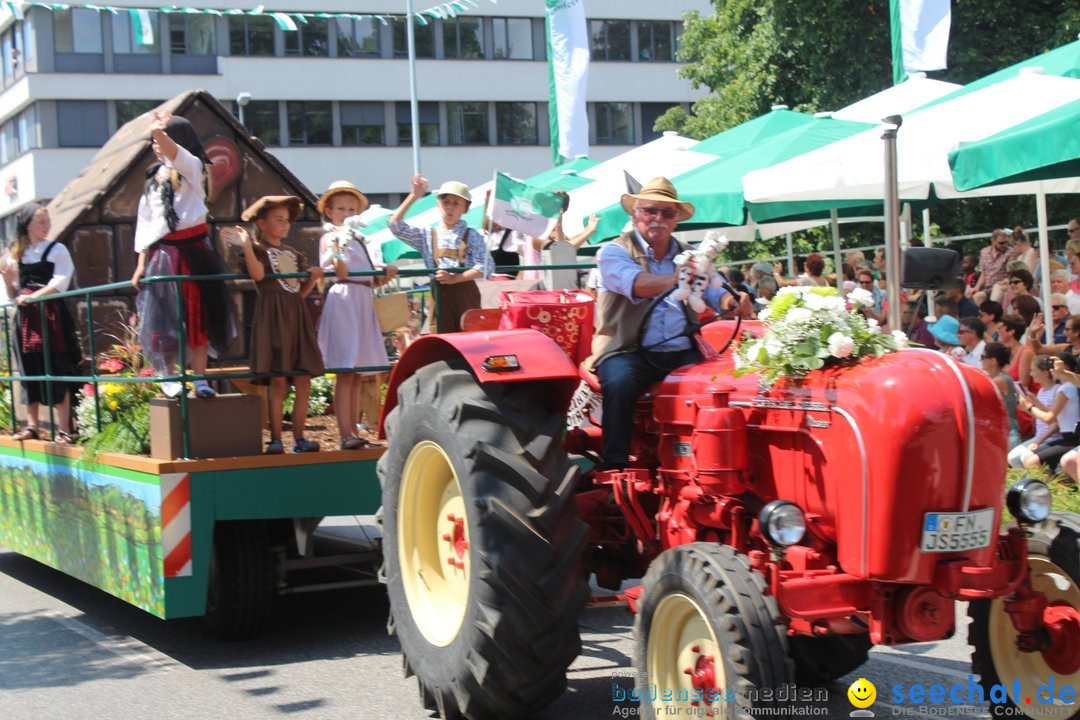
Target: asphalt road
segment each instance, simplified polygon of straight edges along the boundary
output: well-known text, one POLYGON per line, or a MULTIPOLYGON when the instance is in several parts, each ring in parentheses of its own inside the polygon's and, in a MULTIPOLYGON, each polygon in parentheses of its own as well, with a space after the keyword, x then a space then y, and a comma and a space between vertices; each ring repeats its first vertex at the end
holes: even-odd
MULTIPOLYGON (((50 719, 293 718, 300 720, 379 718, 419 719, 433 717, 420 706, 414 679, 403 679, 397 641, 385 633, 387 601, 380 587, 281 597, 272 627, 252 642, 223 643, 210 636, 199 620, 161 621, 91 587, 26 558, 0 549, 0 719, 50 719)), ((632 685, 633 619, 623 608, 589 608, 582 618, 583 653, 570 669, 568 691, 537 716, 553 720, 636 716, 634 703, 613 701, 613 692, 632 685)), ((957 636, 948 641, 895 648, 875 648, 865 667, 826 689, 827 700, 809 704, 817 717, 848 717, 853 708, 845 696, 848 686, 861 675, 876 685, 879 700, 870 708, 878 716, 943 717, 948 703, 919 712, 910 705, 891 705, 889 688, 896 684, 967 684, 969 670, 965 615, 960 607, 957 636)), ((990 718, 984 706, 962 706, 948 714, 990 718)))

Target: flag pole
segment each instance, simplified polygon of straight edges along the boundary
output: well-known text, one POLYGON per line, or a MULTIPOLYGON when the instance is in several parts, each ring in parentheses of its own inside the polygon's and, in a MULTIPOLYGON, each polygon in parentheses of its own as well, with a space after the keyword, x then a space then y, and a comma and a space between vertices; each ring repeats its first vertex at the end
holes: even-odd
POLYGON ((416 62, 414 20, 412 0, 406 0, 406 8, 407 12, 405 20, 407 38, 410 97, 411 134, 413 157, 413 167, 414 175, 419 175, 421 171, 420 160, 420 138, 416 75, 416 62))

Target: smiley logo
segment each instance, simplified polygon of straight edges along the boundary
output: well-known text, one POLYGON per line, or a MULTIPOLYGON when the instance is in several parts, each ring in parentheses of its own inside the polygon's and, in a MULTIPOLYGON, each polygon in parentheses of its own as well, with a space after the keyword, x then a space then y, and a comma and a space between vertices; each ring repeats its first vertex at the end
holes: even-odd
POLYGON ((859 678, 849 687, 847 695, 849 700, 854 707, 862 709, 866 708, 873 704, 876 699, 876 688, 872 683, 864 678, 859 678))

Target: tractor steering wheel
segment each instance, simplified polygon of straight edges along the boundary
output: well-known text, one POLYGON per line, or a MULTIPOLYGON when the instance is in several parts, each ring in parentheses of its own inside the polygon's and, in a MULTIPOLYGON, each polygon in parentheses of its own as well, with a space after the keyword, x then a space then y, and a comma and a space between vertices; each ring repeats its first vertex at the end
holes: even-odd
MULTIPOLYGON (((733 309, 716 313, 710 318, 704 321, 687 318, 683 330, 675 335, 667 337, 649 345, 644 345, 644 339, 647 334, 654 310, 677 288, 672 287, 651 299, 637 333, 637 345, 647 362, 658 370, 667 370, 654 364, 646 353, 672 340, 682 337, 690 338, 699 333, 704 326, 722 319, 733 313, 733 309)), ((734 331, 722 348, 716 351, 718 356, 726 351, 738 334, 741 325, 742 317, 736 315, 737 324, 734 331)))

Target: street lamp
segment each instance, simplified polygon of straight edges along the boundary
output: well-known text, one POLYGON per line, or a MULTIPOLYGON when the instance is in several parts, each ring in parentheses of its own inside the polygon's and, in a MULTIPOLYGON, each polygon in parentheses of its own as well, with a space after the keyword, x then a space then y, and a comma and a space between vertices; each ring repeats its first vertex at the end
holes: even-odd
POLYGON ((237 95, 236 102, 239 109, 239 113, 238 117, 240 124, 246 128, 244 116, 244 107, 251 102, 252 96, 250 92, 242 92, 237 95))

